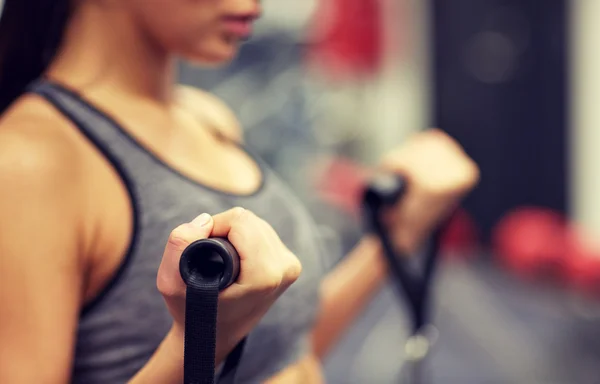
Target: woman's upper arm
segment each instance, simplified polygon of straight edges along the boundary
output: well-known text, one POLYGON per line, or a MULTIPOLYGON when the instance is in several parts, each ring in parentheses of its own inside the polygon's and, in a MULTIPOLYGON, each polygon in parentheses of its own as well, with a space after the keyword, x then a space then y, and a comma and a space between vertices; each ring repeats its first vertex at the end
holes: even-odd
POLYGON ((80 256, 80 246, 78 232, 78 203, 81 199, 77 185, 77 162, 70 152, 50 138, 39 137, 33 138, 22 131, 0 128, 0 383, 64 383, 69 381, 75 335, 81 298, 83 269, 80 256))

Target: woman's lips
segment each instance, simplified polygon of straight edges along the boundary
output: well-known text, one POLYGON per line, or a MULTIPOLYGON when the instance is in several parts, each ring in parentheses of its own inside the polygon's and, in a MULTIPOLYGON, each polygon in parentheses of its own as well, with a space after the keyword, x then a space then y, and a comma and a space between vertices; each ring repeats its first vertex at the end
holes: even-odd
POLYGON ((223 23, 226 31, 241 38, 245 38, 249 37, 252 33, 254 20, 258 17, 258 15, 252 14, 247 14, 249 15, 228 16, 223 19, 223 23))

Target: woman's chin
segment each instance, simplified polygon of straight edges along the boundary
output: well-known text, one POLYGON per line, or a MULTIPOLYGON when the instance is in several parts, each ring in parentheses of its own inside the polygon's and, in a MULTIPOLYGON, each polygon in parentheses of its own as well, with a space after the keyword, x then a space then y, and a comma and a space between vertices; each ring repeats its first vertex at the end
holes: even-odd
POLYGON ((206 50, 186 55, 184 55, 184 59, 192 65, 214 67, 226 65, 232 61, 237 55, 239 51, 239 43, 232 43, 218 48, 220 49, 206 50))

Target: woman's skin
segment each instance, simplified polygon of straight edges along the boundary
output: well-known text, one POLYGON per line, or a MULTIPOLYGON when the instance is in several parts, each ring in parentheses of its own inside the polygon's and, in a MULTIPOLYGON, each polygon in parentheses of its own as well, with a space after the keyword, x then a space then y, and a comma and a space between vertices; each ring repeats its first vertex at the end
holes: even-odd
MULTIPOLYGON (((102 155, 66 120, 38 96, 22 96, 2 117, 0 128, 0 258, 0 382, 21 383, 68 383, 80 307, 97 294, 120 264, 132 234, 130 202, 122 182, 102 155)), ((214 134, 215 129, 231 139, 242 141, 242 132, 234 115, 223 103, 206 92, 176 85, 175 55, 212 66, 226 63, 236 55, 241 39, 226 29, 222 19, 228 15, 259 14, 259 2, 252 0, 78 0, 60 51, 46 76, 81 91, 89 100, 115 116, 125 129, 174 168, 200 182, 229 192, 248 193, 260 185, 260 170, 242 151, 214 134)), ((435 226, 479 180, 477 168, 452 139, 436 130, 417 135, 383 159, 381 168, 407 176, 411 186, 402 203, 391 211, 389 219, 399 248, 407 253, 416 249, 435 226)), ((320 362, 381 286, 387 274, 377 240, 366 237, 322 282, 321 310, 313 332, 313 352, 269 380, 269 384, 322 383, 320 362)), ((182 383, 182 330, 174 327, 145 367, 133 378, 132 383, 182 383)))

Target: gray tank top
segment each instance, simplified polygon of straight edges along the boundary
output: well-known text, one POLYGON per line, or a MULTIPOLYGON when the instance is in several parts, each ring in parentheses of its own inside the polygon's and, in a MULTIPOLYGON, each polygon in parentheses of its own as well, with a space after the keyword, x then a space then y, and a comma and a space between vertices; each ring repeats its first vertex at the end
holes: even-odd
POLYGON ((246 195, 224 193, 193 181, 168 166, 131 136, 110 116, 85 100, 74 91, 48 82, 39 82, 30 89, 45 98, 72 122, 103 154, 119 174, 127 188, 133 209, 134 229, 129 248, 121 266, 99 296, 82 310, 79 321, 72 377, 72 383, 90 384, 125 383, 147 362, 170 328, 172 320, 156 287, 156 275, 167 239, 172 229, 204 212, 215 214, 239 205, 251 210, 271 224, 284 242, 302 262, 303 271, 296 283, 283 294, 249 336, 237 373, 236 383, 256 383, 264 381, 309 352, 309 332, 314 322, 318 303, 318 286, 323 273, 322 249, 317 240, 316 227, 308 213, 290 190, 265 164, 255 157, 262 170, 263 182, 256 192, 246 195))

